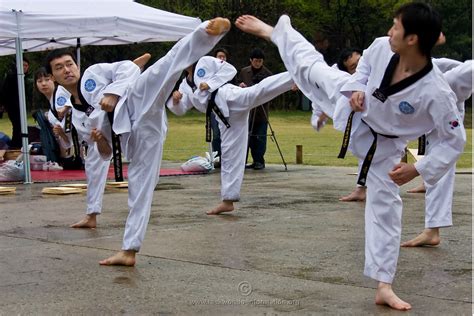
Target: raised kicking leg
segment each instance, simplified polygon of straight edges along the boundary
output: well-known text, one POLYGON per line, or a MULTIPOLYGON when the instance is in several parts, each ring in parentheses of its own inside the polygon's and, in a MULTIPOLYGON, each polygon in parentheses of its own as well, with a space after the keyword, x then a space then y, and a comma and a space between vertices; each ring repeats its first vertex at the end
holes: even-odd
POLYGON ((238 28, 245 32, 256 36, 264 39, 270 41, 272 32, 274 28, 264 22, 253 16, 249 15, 243 15, 238 17, 235 23, 238 28))
POLYGON ((138 66, 139 66, 140 70, 143 72, 145 66, 148 62, 150 60, 151 56, 149 53, 146 53, 133 60, 134 63, 138 66))

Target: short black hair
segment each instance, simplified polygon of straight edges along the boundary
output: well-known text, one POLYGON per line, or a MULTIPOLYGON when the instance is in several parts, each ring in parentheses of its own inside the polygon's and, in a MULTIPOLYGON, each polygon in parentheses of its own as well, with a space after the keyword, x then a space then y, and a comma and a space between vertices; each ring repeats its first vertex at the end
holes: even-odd
POLYGON ((46 70, 49 74, 52 74, 51 64, 50 64, 52 60, 59 58, 63 56, 69 56, 73 59, 74 63, 78 64, 77 63, 75 56, 70 49, 56 49, 50 52, 49 52, 47 56, 46 57, 44 66, 46 70))
POLYGON ((344 63, 345 62, 351 57, 353 53, 357 53, 360 55, 362 55, 362 50, 357 48, 344 48, 339 55, 337 62, 337 68, 343 71, 348 72, 348 70, 344 63))
POLYGON ((256 48, 252 50, 250 54, 250 59, 263 59, 265 58, 264 53, 261 49, 257 48, 256 48))
POLYGON ((41 67, 35 72, 34 77, 35 84, 37 80, 43 77, 47 77, 51 76, 51 74, 47 72, 47 71, 45 67, 41 67))
POLYGON ((228 51, 228 50, 223 47, 218 47, 220 48, 216 48, 213 52, 213 56, 216 57, 219 52, 221 52, 225 54, 227 59, 229 59, 230 55, 228 51))
POLYGON ((412 2, 401 6, 395 13, 395 18, 398 18, 403 26, 405 32, 404 35, 405 37, 412 34, 417 35, 421 53, 427 57, 431 57, 431 52, 440 35, 442 27, 442 19, 439 13, 428 4, 420 2, 412 2))

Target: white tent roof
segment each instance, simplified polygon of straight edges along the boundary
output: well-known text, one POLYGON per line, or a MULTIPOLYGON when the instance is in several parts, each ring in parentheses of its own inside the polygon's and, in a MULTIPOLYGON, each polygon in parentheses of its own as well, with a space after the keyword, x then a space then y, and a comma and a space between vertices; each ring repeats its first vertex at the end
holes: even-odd
POLYGON ((144 42, 175 41, 189 33, 197 27, 201 21, 197 18, 193 18, 156 9, 127 0, 0 0, 0 55, 15 54, 15 38, 19 36, 22 40, 22 47, 24 51, 37 51, 76 45, 78 37, 82 45, 117 45, 144 42))
MULTIPOLYGON (((82 45, 112 45, 142 42, 176 41, 194 30, 201 23, 200 19, 175 14, 145 6, 128 0, 0 0, 0 55, 16 54, 19 89, 21 129, 23 135, 27 134, 27 126, 22 59, 23 51, 36 51, 76 45, 79 38, 82 45)), ((31 183, 31 176, 28 150, 24 150, 25 183, 31 183)), ((28 138, 24 135, 22 139, 23 148, 28 148, 28 138)))

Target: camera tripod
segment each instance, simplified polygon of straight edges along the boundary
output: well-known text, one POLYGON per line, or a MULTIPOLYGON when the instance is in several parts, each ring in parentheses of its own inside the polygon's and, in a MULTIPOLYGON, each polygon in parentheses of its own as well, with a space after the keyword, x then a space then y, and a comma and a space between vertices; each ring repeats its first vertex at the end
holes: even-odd
MULTIPOLYGON (((254 127, 255 123, 255 117, 256 115, 253 116, 252 122, 250 128, 249 134, 249 138, 253 136, 263 136, 267 137, 269 136, 271 140, 275 143, 283 164, 285 168, 285 171, 287 171, 287 165, 282 153, 279 145, 274 131, 272 127, 268 118, 268 114, 263 106, 261 106, 264 114, 267 125, 270 130, 270 134, 260 135, 253 134, 254 127)), ((249 145, 247 148, 246 164, 247 162, 250 149, 249 145)), ((255 108, 256 109, 259 107, 255 108)))

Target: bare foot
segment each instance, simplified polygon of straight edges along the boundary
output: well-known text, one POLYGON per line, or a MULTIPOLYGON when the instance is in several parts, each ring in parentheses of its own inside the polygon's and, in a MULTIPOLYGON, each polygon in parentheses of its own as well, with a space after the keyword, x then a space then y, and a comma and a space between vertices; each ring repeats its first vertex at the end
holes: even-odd
POLYGON ((225 212, 231 212, 234 210, 234 206, 232 201, 224 201, 222 202, 214 208, 207 212, 205 213, 208 215, 218 215, 225 212))
POLYGON ((400 299, 393 291, 391 285, 387 283, 379 282, 376 294, 375 301, 376 305, 387 305, 392 308, 398 310, 405 311, 411 309, 411 305, 408 303, 400 299))
POLYGON ((350 202, 353 201, 365 201, 366 199, 366 187, 356 187, 353 192, 352 191, 349 195, 341 197, 339 200, 340 201, 350 202))
POLYGON ((273 31, 273 27, 269 25, 257 18, 251 15, 243 15, 238 17, 235 23, 236 26, 242 31, 270 41, 271 35, 273 31))
POLYGON ((152 56, 148 53, 146 53, 133 60, 133 62, 138 66, 142 72, 144 70, 144 66, 147 64, 151 57, 152 56))
POLYGON ((122 250, 117 253, 111 257, 110 257, 99 262, 100 265, 110 265, 129 266, 134 266, 136 262, 135 257, 136 252, 131 250, 122 250))
POLYGON ((401 247, 410 247, 431 246, 436 246, 440 244, 440 239, 439 228, 427 228, 420 234, 416 237, 412 239, 401 244, 401 247))
POLYGON ((409 193, 425 193, 426 191, 426 187, 425 189, 424 183, 423 183, 418 186, 412 189, 406 191, 409 193))
POLYGON ((231 24, 229 20, 226 18, 218 17, 209 21, 208 26, 207 24, 206 30, 207 34, 215 36, 222 34, 230 30, 231 24))
POLYGON ((71 225, 69 226, 72 228, 96 228, 96 214, 89 214, 84 218, 78 222, 71 225))

